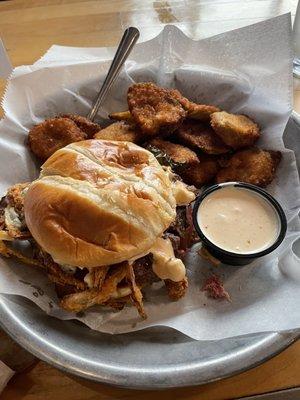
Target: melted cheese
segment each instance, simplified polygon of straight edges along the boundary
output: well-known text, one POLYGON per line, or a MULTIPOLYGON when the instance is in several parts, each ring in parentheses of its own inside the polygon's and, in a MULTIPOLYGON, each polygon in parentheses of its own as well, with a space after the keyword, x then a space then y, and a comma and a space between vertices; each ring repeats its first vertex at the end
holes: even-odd
POLYGON ((94 282, 94 275, 93 270, 90 270, 84 277, 84 282, 87 284, 88 288, 93 288, 94 282))
POLYGON ((4 211, 5 221, 6 226, 13 226, 17 228, 17 229, 21 229, 23 226, 22 222, 20 221, 18 213, 15 211, 14 207, 8 206, 7 206, 4 211))
POLYGON ((158 238, 153 246, 150 251, 153 255, 153 265, 152 267, 154 272, 159 278, 163 280, 168 279, 177 282, 183 280, 186 274, 185 266, 181 260, 175 257, 172 245, 169 239, 158 238))
POLYGON ((195 200, 195 195, 188 187, 185 183, 179 180, 178 181, 178 176, 174 173, 170 167, 168 167, 164 166, 163 168, 168 175, 170 182, 171 180, 172 186, 172 192, 176 202, 177 206, 186 205, 190 204, 191 202, 195 200))
POLYGON ((173 188, 172 186, 174 198, 175 196, 176 203, 178 206, 187 205, 191 203, 191 202, 195 200, 195 194, 190 190, 188 188, 184 183, 178 180, 173 183, 173 188))
POLYGON ((111 294, 111 298, 115 299, 125 297, 131 294, 131 288, 129 287, 120 287, 122 288, 117 288, 116 291, 111 294))
POLYGON ((77 268, 76 266, 72 266, 67 264, 62 265, 62 263, 60 266, 63 271, 64 272, 71 275, 75 274, 77 268))

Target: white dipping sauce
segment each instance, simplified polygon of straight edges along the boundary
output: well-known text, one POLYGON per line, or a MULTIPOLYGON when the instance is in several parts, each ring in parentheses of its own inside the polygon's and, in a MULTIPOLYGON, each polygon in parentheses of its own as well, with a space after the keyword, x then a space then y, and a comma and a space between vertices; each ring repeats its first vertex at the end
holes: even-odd
POLYGON ((264 250, 275 242, 279 233, 279 218, 277 213, 271 204, 253 191, 242 188, 226 186, 222 188, 214 191, 205 197, 198 208, 197 218, 200 229, 210 242, 223 249, 232 252, 242 254, 249 254, 264 250))

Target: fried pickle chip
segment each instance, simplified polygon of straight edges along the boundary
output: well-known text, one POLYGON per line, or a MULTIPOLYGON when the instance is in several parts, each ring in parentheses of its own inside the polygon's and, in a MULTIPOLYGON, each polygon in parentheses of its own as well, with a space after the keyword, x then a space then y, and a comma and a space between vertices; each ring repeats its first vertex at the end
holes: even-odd
POLYGON ((188 118, 189 118, 202 121, 209 121, 211 115, 215 112, 217 112, 221 110, 219 108, 212 105, 202 105, 190 102, 190 105, 188 109, 188 118))
POLYGON ((68 118, 60 118, 49 119, 33 127, 30 131, 28 137, 28 143, 29 147, 36 157, 42 161, 46 160, 57 150, 71 143, 87 139, 87 136, 73 121, 68 118))
POLYGON ((132 264, 128 263, 127 268, 127 282, 129 283, 131 290, 131 299, 134 305, 137 309, 140 315, 143 319, 146 319, 147 317, 144 307, 143 302, 143 297, 142 293, 140 289, 136 284, 134 270, 132 264))
POLYGON ((137 143, 141 140, 141 133, 139 133, 137 128, 132 124, 123 121, 119 121, 112 124, 95 134, 94 138, 97 139, 109 140, 120 141, 127 141, 137 143))
POLYGON ((148 142, 149 145, 160 150, 170 158, 174 165, 173 166, 174 172, 179 168, 184 167, 191 166, 195 164, 199 164, 199 160, 196 153, 190 149, 184 146, 177 144, 164 140, 157 138, 155 138, 148 142))
POLYGON ((176 135, 179 141, 185 145, 193 148, 196 150, 200 150, 208 154, 222 154, 227 152, 231 149, 224 144, 220 138, 215 133, 211 128, 198 121, 186 120, 178 129, 176 135))
POLYGON ((188 184, 193 185, 199 188, 205 184, 210 182, 214 179, 218 172, 220 168, 217 156, 207 155, 203 154, 198 156, 199 164, 191 166, 190 168, 183 169, 180 174, 184 182, 188 184))
POLYGON ((71 120, 76 124, 79 129, 85 133, 88 139, 92 139, 95 134, 101 130, 101 128, 98 124, 91 121, 85 117, 79 115, 73 114, 66 114, 59 117, 63 118, 67 118, 71 120))
MULTIPOLYGON (((190 119, 202 121, 209 121, 212 114, 221 110, 217 107, 212 105, 197 104, 192 102, 180 95, 176 89, 176 90, 170 92, 173 94, 175 94, 175 96, 187 112, 187 118, 190 119)), ((121 121, 133 122, 133 118, 129 110, 126 111, 114 113, 109 114, 109 118, 114 120, 121 121)))
POLYGON ((174 281, 168 279, 164 281, 167 292, 168 295, 171 300, 176 301, 185 296, 186 291, 188 287, 188 281, 186 277, 184 279, 178 282, 174 282, 174 281))
MULTIPOLYGON (((172 91, 175 95, 183 107, 187 112, 187 118, 189 119, 203 121, 209 121, 212 113, 220 111, 218 107, 211 105, 206 105, 198 104, 191 102, 187 99, 181 96, 177 95, 176 91, 172 91)), ((133 122, 132 116, 129 110, 121 112, 109 114, 109 119, 114 119, 120 121, 124 121, 133 122)))
MULTIPOLYGON (((170 97, 177 100, 181 105, 186 112, 186 117, 192 119, 204 121, 209 121, 212 113, 220 111, 218 107, 212 105, 198 104, 190 101, 186 98, 177 90, 173 90, 161 88, 157 86, 152 83, 148 82, 148 83, 135 84, 145 88, 152 92, 152 98, 157 95, 160 95, 161 93, 168 94, 167 102, 170 102, 170 97), (154 93, 154 88, 156 89, 156 93, 154 93)), ((117 120, 132 121, 134 120, 132 113, 128 110, 121 112, 113 113, 109 115, 109 118, 117 120)), ((150 111, 148 108, 148 114, 150 111)))
POLYGON ((217 183, 220 183, 230 181, 237 181, 244 182, 264 187, 271 183, 274 178, 277 167, 281 159, 281 153, 278 151, 272 151, 255 148, 251 148, 249 149, 241 150, 235 153, 227 162, 227 166, 219 171, 216 178, 217 183))
POLYGON ((211 125, 214 130, 224 143, 233 148, 236 149, 253 145, 255 141, 259 138, 260 134, 260 130, 257 124, 247 117, 248 116, 231 114, 224 111, 220 112, 212 113, 211 120, 211 125))
POLYGON ((180 103, 175 97, 170 90, 159 87, 152 83, 148 82, 149 83, 138 83, 131 86, 128 90, 127 100, 130 112, 134 121, 141 130, 144 133, 149 136, 155 136, 162 130, 166 132, 171 132, 175 130, 186 116, 186 112, 180 103))
POLYGON ((111 298, 113 294, 116 290, 119 283, 126 277, 127 273, 127 263, 125 262, 110 268, 112 269, 111 273, 106 278, 100 290, 95 288, 65 296, 61 301, 60 304, 62 308, 68 311, 75 312, 79 312, 84 310, 94 305, 99 304, 103 304, 107 302, 111 298))
POLYGON ((121 112, 120 112, 109 114, 109 118, 112 119, 119 121, 133 122, 133 119, 131 114, 129 110, 121 112))
POLYGON ((187 118, 196 119, 196 120, 205 121, 209 121, 212 113, 220 111, 218 107, 211 105, 195 104, 197 103, 192 102, 186 98, 177 90, 171 90, 172 95, 176 98, 187 112, 187 118))

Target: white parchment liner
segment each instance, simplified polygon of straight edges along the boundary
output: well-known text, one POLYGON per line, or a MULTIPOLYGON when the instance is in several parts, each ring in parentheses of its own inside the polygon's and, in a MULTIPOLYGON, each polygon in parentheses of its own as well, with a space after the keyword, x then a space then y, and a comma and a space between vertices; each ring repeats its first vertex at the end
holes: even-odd
MULTIPOLYGON (((300 259, 292 252, 292 245, 300 234, 298 214, 300 206, 300 189, 294 153, 284 148, 282 135, 292 109, 292 63, 290 15, 288 14, 270 20, 200 41, 194 41, 188 38, 178 29, 167 25, 160 35, 150 41, 137 45, 101 111, 104 118, 108 112, 126 110, 126 90, 132 82, 152 80, 163 86, 175 87, 192 100, 201 103, 211 103, 232 112, 244 113, 255 119, 262 128, 262 136, 257 145, 261 147, 283 151, 283 157, 276 178, 267 190, 283 205, 288 221, 288 232, 284 243, 272 254, 244 267, 211 267, 196 254, 197 245, 186 259, 190 284, 188 293, 184 299, 174 303, 169 301, 163 288, 153 288, 147 292, 146 310, 149 317, 146 321, 139 321, 135 307, 126 307, 120 314, 95 306, 80 317, 59 310, 53 286, 43 273, 13 260, 0 259, 0 293, 20 295, 31 300, 48 313, 62 319, 78 319, 95 330, 111 333, 122 333, 159 325, 172 327, 197 340, 219 339, 256 332, 285 330, 300 328, 300 259), (226 289, 230 292, 232 302, 209 300, 201 290, 204 278, 213 270, 223 277, 226 289)), ((6 188, 14 183, 32 180, 38 175, 38 170, 25 144, 27 133, 32 125, 60 113, 75 113, 86 115, 104 77, 115 49, 103 48, 72 48, 53 46, 42 59, 30 66, 22 66, 15 69, 10 80, 3 102, 6 115, 0 125, 0 148, 1 194, 5 193, 6 188)))

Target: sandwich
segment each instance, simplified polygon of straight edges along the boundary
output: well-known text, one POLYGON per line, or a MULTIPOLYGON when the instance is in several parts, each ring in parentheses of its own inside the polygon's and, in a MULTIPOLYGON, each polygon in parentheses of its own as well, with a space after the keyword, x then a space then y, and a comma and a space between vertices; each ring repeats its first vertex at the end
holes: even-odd
POLYGON ((20 260, 35 267, 43 269, 55 286, 61 307, 68 311, 77 313, 96 305, 107 306, 120 310, 128 304, 134 304, 142 318, 147 318, 143 302, 143 290, 156 282, 163 284, 170 299, 178 300, 185 295, 188 285, 185 266, 182 257, 195 238, 191 217, 191 204, 195 198, 194 189, 186 185, 171 171, 170 167, 162 166, 151 152, 131 142, 92 139, 72 143, 58 150, 42 165, 39 178, 30 183, 18 184, 10 188, 0 202, 0 253, 6 257, 16 257, 20 260), (30 255, 22 253, 15 244, 24 240, 30 248, 30 255))

